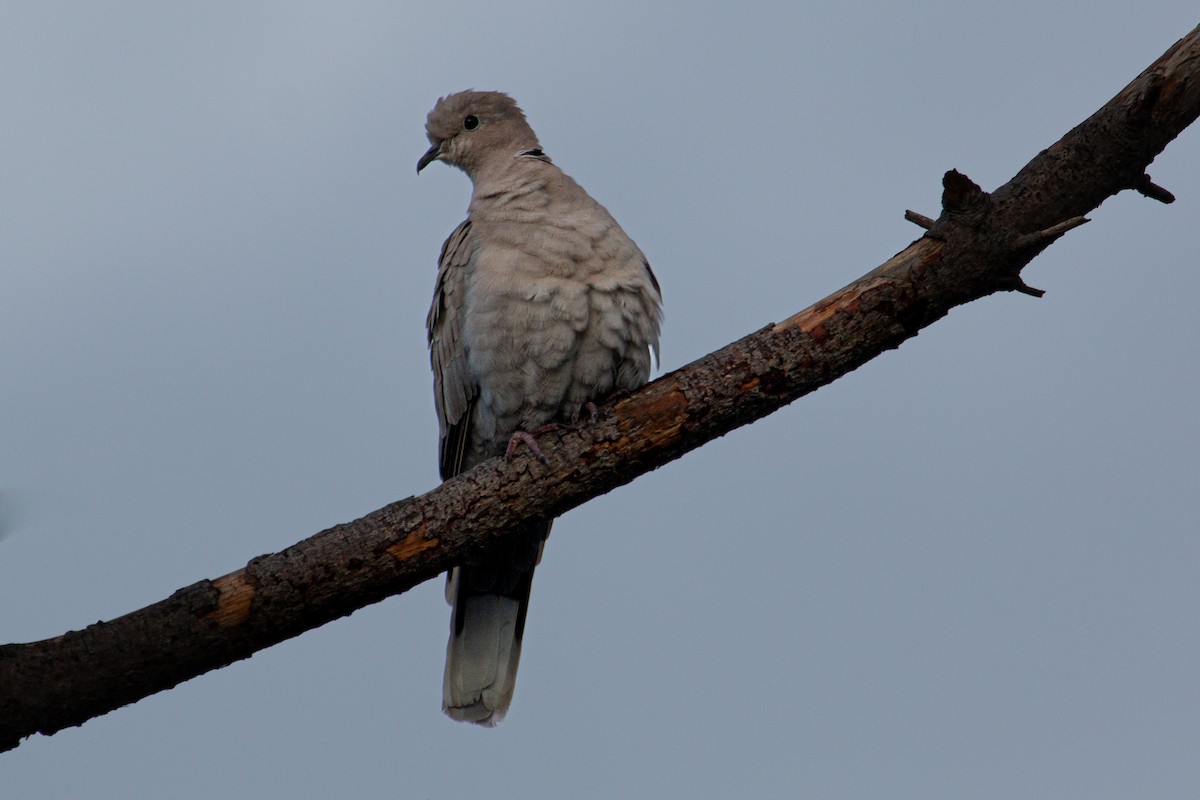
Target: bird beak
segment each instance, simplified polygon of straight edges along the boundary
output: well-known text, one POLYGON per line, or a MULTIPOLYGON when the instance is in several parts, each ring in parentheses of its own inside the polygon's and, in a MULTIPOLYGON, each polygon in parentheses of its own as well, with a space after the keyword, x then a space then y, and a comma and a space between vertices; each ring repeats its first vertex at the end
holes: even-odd
POLYGON ((419 160, 417 164, 417 173, 434 161, 439 159, 441 155, 441 143, 439 142, 430 147, 426 152, 419 160))

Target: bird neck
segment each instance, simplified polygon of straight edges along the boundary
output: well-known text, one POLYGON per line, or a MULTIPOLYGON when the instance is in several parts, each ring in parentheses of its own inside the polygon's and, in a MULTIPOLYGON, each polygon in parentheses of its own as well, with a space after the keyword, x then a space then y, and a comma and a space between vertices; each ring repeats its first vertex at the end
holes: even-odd
POLYGON ((521 190, 532 184, 544 184, 546 168, 555 169, 539 148, 523 148, 499 158, 495 158, 477 166, 470 174, 473 186, 473 201, 521 190))

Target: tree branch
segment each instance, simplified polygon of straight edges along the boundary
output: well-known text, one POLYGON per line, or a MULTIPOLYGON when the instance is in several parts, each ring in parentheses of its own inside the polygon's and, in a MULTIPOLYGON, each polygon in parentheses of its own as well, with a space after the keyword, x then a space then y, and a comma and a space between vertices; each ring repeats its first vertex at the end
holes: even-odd
POLYGON ((773 324, 601 408, 600 421, 543 438, 547 465, 523 453, 509 463, 494 459, 422 496, 396 502, 352 522, 327 529, 283 551, 254 558, 244 568, 215 580, 201 580, 160 602, 121 617, 44 641, 0 646, 0 749, 10 749, 35 732, 50 734, 215 669, 428 580, 497 539, 524 518, 557 515, 784 406, 900 344, 963 303, 1003 290, 1041 295, 1020 279, 1022 267, 1109 197, 1126 188, 1166 203, 1174 199, 1144 173, 1153 158, 1200 114, 1200 31, 1199 27, 1175 45, 1101 109, 1031 161, 1013 179, 990 195, 955 170, 944 177, 943 212, 936 221, 911 212, 907 217, 928 231, 897 255, 847 287, 778 324, 773 324))

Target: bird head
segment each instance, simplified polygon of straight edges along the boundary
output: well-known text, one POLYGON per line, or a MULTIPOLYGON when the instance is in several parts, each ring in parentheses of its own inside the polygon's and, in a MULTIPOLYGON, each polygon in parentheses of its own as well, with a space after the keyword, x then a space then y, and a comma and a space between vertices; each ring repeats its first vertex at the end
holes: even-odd
POLYGON ((440 99, 427 117, 426 130, 431 146, 419 160, 417 166, 418 173, 432 161, 441 161, 461 169, 473 176, 492 160, 508 158, 526 151, 539 149, 539 144, 522 111, 511 97, 501 92, 482 92, 470 90, 449 95, 440 99))

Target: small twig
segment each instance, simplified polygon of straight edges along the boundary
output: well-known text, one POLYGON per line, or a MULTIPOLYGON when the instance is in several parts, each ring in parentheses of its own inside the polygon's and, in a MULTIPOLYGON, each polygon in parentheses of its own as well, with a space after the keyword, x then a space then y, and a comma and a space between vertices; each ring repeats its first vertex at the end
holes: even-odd
POLYGON ((1051 226, 1043 230, 1018 237, 1015 243, 1016 249, 1021 250, 1032 247, 1041 247, 1053 242, 1067 232, 1090 221, 1088 217, 1077 216, 1051 226))
POLYGON ((906 220, 911 222, 928 231, 934 226, 935 220, 911 210, 906 210, 904 216, 906 220))
POLYGON ((1156 200, 1165 204, 1169 204, 1175 202, 1175 196, 1169 191, 1164 188, 1153 183, 1148 174, 1143 174, 1140 180, 1133 188, 1141 194, 1151 199, 1156 200))
POLYGON ((1028 286, 1019 276, 1016 279, 1016 283, 1011 290, 1039 298, 1045 295, 1045 291, 1028 286))

